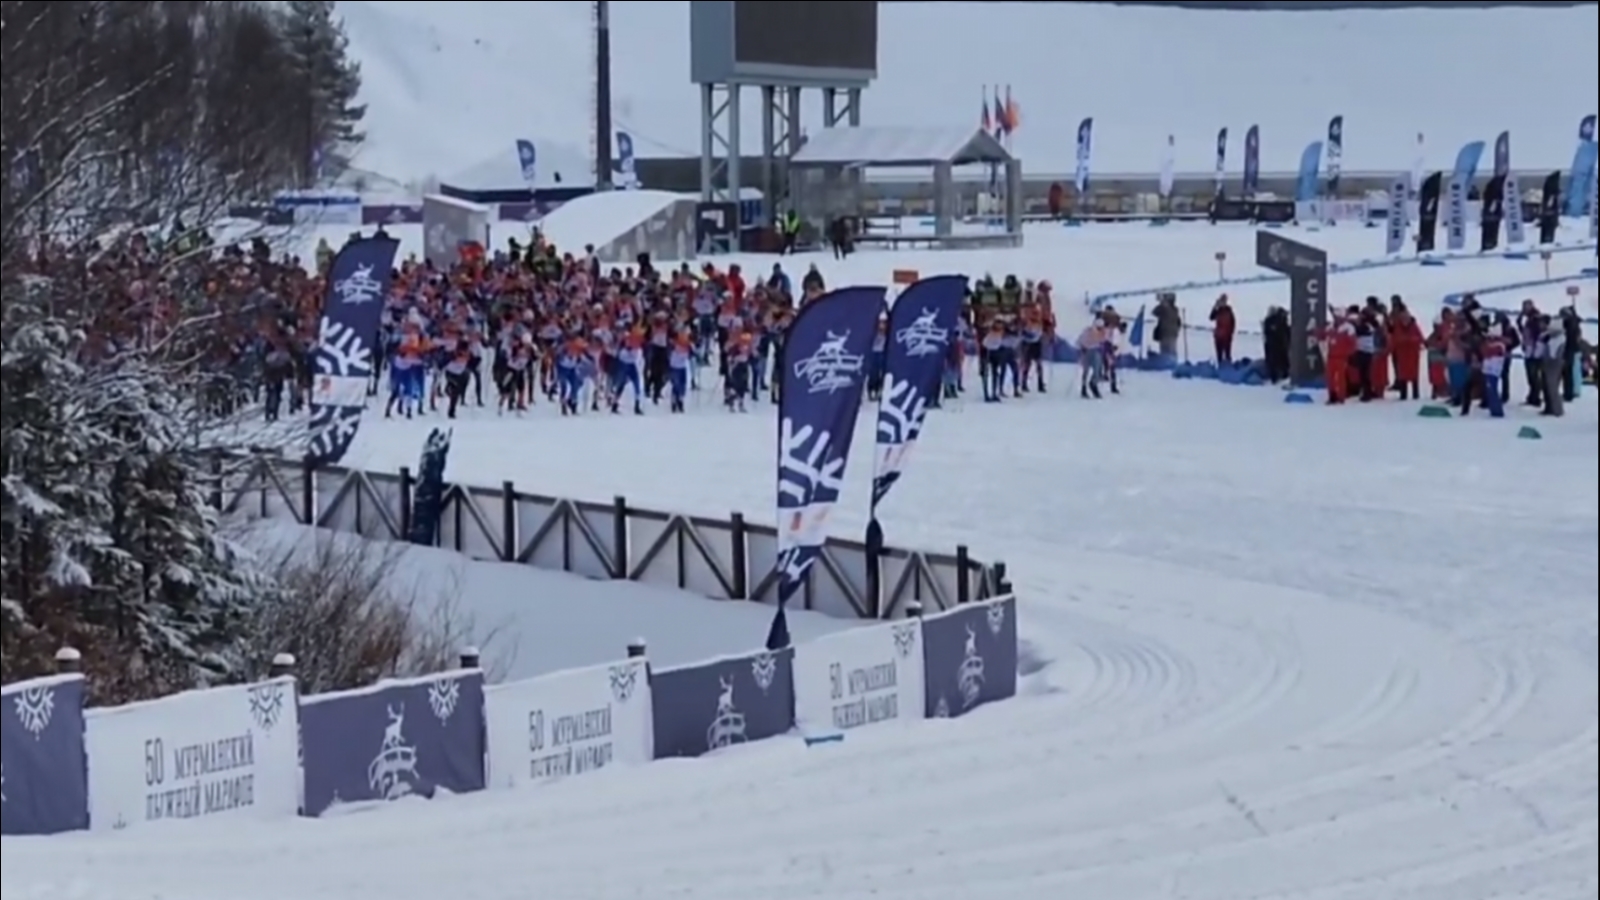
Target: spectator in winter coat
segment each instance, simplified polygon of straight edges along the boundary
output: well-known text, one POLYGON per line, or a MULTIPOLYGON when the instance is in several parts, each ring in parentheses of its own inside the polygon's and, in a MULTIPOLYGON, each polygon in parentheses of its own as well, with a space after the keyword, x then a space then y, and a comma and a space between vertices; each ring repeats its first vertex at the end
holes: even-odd
POLYGON ((1396 297, 1388 321, 1389 352, 1393 362, 1397 394, 1402 398, 1420 399, 1419 385, 1420 379, 1419 366, 1423 345, 1423 336, 1420 328, 1403 302, 1396 297))
POLYGON ((1160 354, 1165 357, 1176 358, 1178 351, 1178 342, 1182 333, 1182 315, 1176 304, 1176 296, 1169 293, 1160 296, 1152 312, 1154 322, 1152 338, 1157 345, 1160 354))
POLYGON ((1232 346, 1237 324, 1235 314, 1229 303, 1227 295, 1223 293, 1215 302, 1209 317, 1212 324, 1215 355, 1217 365, 1231 365, 1233 359, 1232 346))
POLYGON ((1287 310, 1273 305, 1269 310, 1262 323, 1263 342, 1266 371, 1269 382, 1276 384, 1291 376, 1290 347, 1291 324, 1287 310))
POLYGON ((1563 415, 1566 395, 1563 389, 1563 377, 1570 377, 1570 365, 1567 361, 1568 336, 1564 321, 1559 318, 1553 319, 1547 316, 1543 320, 1543 327, 1540 342, 1540 354, 1542 366, 1544 407, 1540 414, 1559 417, 1563 415))

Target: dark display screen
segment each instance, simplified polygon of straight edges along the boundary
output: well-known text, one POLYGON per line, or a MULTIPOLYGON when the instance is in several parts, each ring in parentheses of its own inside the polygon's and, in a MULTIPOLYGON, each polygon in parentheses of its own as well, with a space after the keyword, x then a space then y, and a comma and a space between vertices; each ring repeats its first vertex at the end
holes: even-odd
POLYGON ((877 0, 827 0, 821 3, 810 0, 768 0, 764 2, 734 2, 735 26, 734 57, 738 63, 853 70, 875 70, 878 32, 877 0))

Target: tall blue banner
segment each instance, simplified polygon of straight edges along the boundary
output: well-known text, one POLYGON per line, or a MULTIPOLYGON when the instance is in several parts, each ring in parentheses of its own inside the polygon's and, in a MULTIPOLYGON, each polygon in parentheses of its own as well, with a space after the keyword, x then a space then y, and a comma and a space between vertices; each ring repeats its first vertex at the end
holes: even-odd
POLYGON ((1259 191, 1260 173, 1260 130, 1259 125, 1251 125, 1246 133, 1243 166, 1243 193, 1247 198, 1259 191))
POLYGON ((1493 174, 1496 178, 1508 175, 1511 170, 1511 139, 1509 131, 1502 131, 1496 138, 1494 145, 1493 162, 1493 174))
POLYGON ((1214 171, 1214 195, 1221 198, 1225 191, 1225 181, 1229 130, 1225 125, 1217 132, 1216 141, 1214 171))
POLYGON ((768 638, 769 650, 789 646, 784 606, 801 587, 825 540, 827 519, 839 499, 867 379, 867 364, 887 293, 884 287, 853 287, 833 291, 803 305, 788 330, 781 359, 776 504, 778 543, 776 568, 779 579, 779 603, 768 638))
POLYGON ((1600 147, 1597 143, 1597 117, 1592 114, 1583 118, 1580 122, 1577 146, 1568 180, 1569 188, 1566 197, 1565 215, 1576 217, 1585 214, 1585 206, 1592 191, 1592 183, 1596 176, 1597 158, 1600 158, 1600 147))
POLYGON ((1317 200, 1319 183, 1318 179, 1324 145, 1322 141, 1313 141, 1305 147, 1302 153, 1298 174, 1295 199, 1298 203, 1317 200))
POLYGON ((88 828, 89 822, 86 748, 84 738, 84 682, 80 675, 63 675, 36 679, 5 686, 0 697, 0 753, 5 765, 0 784, 0 833, 7 835, 41 835, 88 828))
POLYGON ((533 186, 537 180, 537 153, 536 148, 532 141, 525 139, 518 139, 515 144, 522 178, 529 187, 533 186))
POLYGON ((1447 230, 1447 250, 1460 251, 1466 249, 1467 237, 1467 207, 1468 199, 1485 146, 1484 141, 1473 141, 1463 146, 1458 153, 1452 175, 1448 185, 1447 230))
POLYGON ((872 507, 873 511, 901 476, 923 428, 929 404, 939 397, 952 340, 957 331, 967 284, 967 276, 949 275, 919 280, 903 290, 890 310, 883 387, 877 418, 877 436, 873 483, 872 507))
POLYGON ((1077 194, 1082 195, 1088 192, 1092 154, 1093 118, 1084 118, 1078 126, 1076 136, 1075 160, 1076 164, 1074 184, 1077 194))
POLYGON ((408 542, 424 546, 435 546, 438 542, 438 532, 446 484, 444 476, 451 443, 452 431, 434 428, 427 440, 421 455, 416 483, 413 493, 408 542))
POLYGON ((337 465, 354 440, 367 399, 367 387, 372 377, 375 347, 384 301, 390 289, 398 241, 386 236, 353 239, 338 252, 329 269, 318 343, 314 362, 315 376, 310 406, 310 445, 306 460, 313 465, 337 465))
POLYGON ((1325 154, 1328 186, 1329 196, 1337 195, 1342 172, 1344 117, 1336 114, 1330 119, 1327 130, 1325 154))

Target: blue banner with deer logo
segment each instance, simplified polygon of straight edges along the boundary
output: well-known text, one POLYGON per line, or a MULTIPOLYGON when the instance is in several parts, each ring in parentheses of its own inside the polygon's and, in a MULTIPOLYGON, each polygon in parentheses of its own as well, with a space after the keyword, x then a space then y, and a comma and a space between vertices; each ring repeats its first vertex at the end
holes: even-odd
POLYGON ((375 346, 382 311, 390 288, 398 241, 388 237, 371 237, 352 240, 337 253, 327 274, 327 286, 314 363, 315 371, 310 408, 311 442, 307 460, 316 465, 337 465, 353 442, 367 401, 367 390, 373 374, 375 346))
POLYGON ((655 759, 690 757, 788 733, 794 724, 794 650, 784 649, 654 672, 651 680, 655 759))
POLYGON ((412 796, 430 798, 440 789, 458 794, 485 788, 483 674, 475 670, 461 670, 422 678, 382 682, 370 688, 303 698, 300 708, 304 777, 303 815, 318 816, 337 804, 392 801, 412 796))
POLYGON ((88 828, 89 814, 84 714, 84 682, 80 675, 44 677, 4 687, 0 720, 0 833, 11 835, 40 835, 88 828))
POLYGON ((930 718, 957 718, 986 703, 1007 699, 1015 695, 1018 675, 1018 646, 1015 597, 1008 597, 981 603, 963 605, 924 619, 923 639, 926 692, 926 716, 930 718))
POLYGON ((789 644, 783 606, 801 587, 825 540, 828 515, 838 503, 868 374, 867 364, 886 296, 884 287, 853 287, 833 291, 803 305, 789 329, 781 356, 776 505, 778 540, 777 566, 779 603, 767 644, 772 650, 789 644))
POLYGON ((930 403, 937 406, 952 341, 956 333, 967 285, 967 276, 953 275, 922 279, 905 288, 889 311, 884 383, 877 418, 877 434, 872 503, 874 510, 901 476, 922 430, 930 403))

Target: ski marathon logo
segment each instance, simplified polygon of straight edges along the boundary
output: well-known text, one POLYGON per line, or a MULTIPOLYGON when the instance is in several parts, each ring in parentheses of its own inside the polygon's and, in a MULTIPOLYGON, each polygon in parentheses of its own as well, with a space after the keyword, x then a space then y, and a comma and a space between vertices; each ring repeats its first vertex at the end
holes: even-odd
POLYGON ((247 699, 250 714, 257 727, 264 732, 270 732, 281 719, 287 695, 287 687, 282 681, 273 681, 250 686, 248 690, 247 699))
POLYGON ((925 309, 908 325, 896 332, 894 339, 905 348, 908 356, 917 357, 943 353, 949 342, 949 329, 936 325, 937 311, 925 309))
POLYGON ((379 300, 383 292, 382 283, 373 277, 373 265, 356 266, 352 274, 336 282, 333 286, 333 291, 341 302, 352 305, 361 305, 379 300))
MULTIPOLYGON (((368 771, 368 785, 375 794, 385 800, 396 800, 417 792, 421 779, 417 769, 419 761, 417 747, 406 739, 404 731, 406 712, 404 703, 386 707, 388 722, 384 730, 379 752, 370 764, 368 771)), ((441 723, 446 725, 458 707, 460 698, 460 682, 452 678, 439 678, 428 686, 427 699, 430 710, 441 723)))
POLYGON ((892 633, 894 646, 898 656, 902 659, 908 659, 916 652, 917 640, 920 628, 916 623, 895 624, 892 633))
MULTIPOLYGON (((956 687, 960 698, 960 709, 964 712, 976 706, 981 698, 986 682, 986 661, 977 648, 977 631, 969 625, 966 629, 963 657, 957 667, 956 687)), ((992 636, 998 638, 1005 625, 1005 607, 999 603, 989 607, 986 612, 986 625, 992 636)), ((941 695, 935 707, 934 718, 948 718, 951 714, 951 707, 946 697, 941 695)))
MULTIPOLYGON (((749 739, 746 718, 735 702, 734 690, 735 680, 732 676, 719 677, 720 692, 717 699, 715 716, 707 730, 707 750, 716 750, 744 743, 749 739)), ((751 664, 751 676, 763 696, 768 694, 776 679, 777 671, 777 659, 772 653, 761 653, 754 657, 751 664)))
POLYGON ((611 691, 615 700, 620 704, 627 704, 635 693, 639 680, 641 665, 637 663, 610 666, 609 675, 609 682, 611 691))
POLYGON ((806 381, 809 394, 833 393, 851 386, 864 368, 865 356, 850 353, 846 348, 851 332, 845 331, 842 335, 831 332, 812 355, 795 363, 794 368, 795 374, 806 381))

